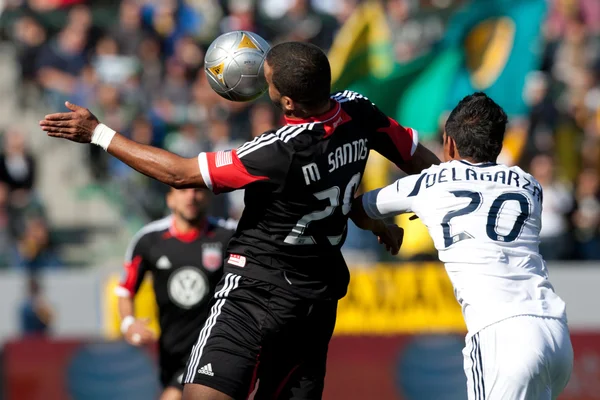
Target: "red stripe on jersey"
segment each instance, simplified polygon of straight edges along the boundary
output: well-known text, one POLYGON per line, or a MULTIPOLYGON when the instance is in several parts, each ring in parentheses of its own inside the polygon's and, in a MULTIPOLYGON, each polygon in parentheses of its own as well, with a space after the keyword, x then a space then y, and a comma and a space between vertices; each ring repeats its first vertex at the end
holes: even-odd
POLYGON ((273 397, 274 399, 278 399, 283 390, 293 374, 299 367, 299 365, 295 365, 281 382, 276 390, 276 391, 273 397))
POLYGON ((258 376, 258 369, 260 365, 260 357, 262 349, 262 347, 261 347, 257 355, 256 360, 255 367, 254 367, 250 385, 248 395, 247 397, 251 397, 250 396, 255 389, 258 376))
POLYGON ((193 228, 186 232, 182 232, 178 231, 175 225, 175 217, 170 226, 168 231, 162 237, 166 239, 173 237, 185 243, 190 243, 201 237, 208 232, 209 227, 208 222, 206 218, 200 223, 200 226, 193 228))
POLYGON ((396 121, 388 116, 389 123, 391 124, 387 127, 378 129, 378 132, 386 133, 390 138, 401 155, 403 160, 406 161, 410 160, 412 158, 413 148, 413 137, 414 133, 412 129, 403 127, 396 121))
POLYGON ((212 183, 212 191, 217 194, 242 188, 254 182, 268 180, 267 176, 257 176, 250 174, 238 156, 236 150, 231 150, 231 163, 217 165, 216 161, 216 152, 206 153, 207 157, 208 167, 209 172, 212 183))
POLYGON ((139 274, 140 265, 142 261, 142 257, 138 255, 133 258, 132 261, 126 264, 125 268, 126 274, 124 282, 121 282, 119 286, 125 289, 133 296, 135 293, 135 289, 139 274))
POLYGON ((339 113, 333 118, 323 123, 323 127, 325 131, 324 137, 327 137, 334 133, 334 132, 339 126, 344 124, 352 120, 352 119, 344 110, 340 109, 339 113))

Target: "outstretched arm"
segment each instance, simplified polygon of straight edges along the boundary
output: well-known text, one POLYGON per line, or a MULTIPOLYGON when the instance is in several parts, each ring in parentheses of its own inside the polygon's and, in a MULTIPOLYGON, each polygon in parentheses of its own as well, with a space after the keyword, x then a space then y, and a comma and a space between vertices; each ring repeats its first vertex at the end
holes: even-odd
POLYGON ((103 147, 107 152, 139 172, 175 188, 187 188, 191 187, 204 188, 206 185, 201 174, 197 158, 185 158, 155 147, 144 145, 128 139, 122 135, 113 131, 99 122, 97 118, 87 109, 67 102, 66 106, 71 112, 46 115, 44 120, 40 121, 40 126, 49 136, 62 138, 81 143, 92 143, 103 147))
POLYGON ((439 165, 440 161, 438 157, 430 150, 426 147, 419 143, 411 159, 401 166, 401 169, 405 172, 410 175, 414 174, 418 174, 425 169, 429 168, 433 165, 439 165))
POLYGON ((393 255, 397 255, 403 242, 404 230, 396 225, 394 224, 387 224, 382 220, 369 218, 362 206, 362 196, 355 198, 350 212, 349 217, 358 228, 370 231, 377 236, 380 244, 384 244, 387 250, 393 255))

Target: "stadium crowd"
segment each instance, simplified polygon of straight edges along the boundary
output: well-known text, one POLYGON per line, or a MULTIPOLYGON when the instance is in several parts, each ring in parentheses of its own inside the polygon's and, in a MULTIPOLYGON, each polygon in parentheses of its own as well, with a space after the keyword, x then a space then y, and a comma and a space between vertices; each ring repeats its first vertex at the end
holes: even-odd
MULTIPOLYGON (((240 29, 254 31, 273 43, 289 40, 309 41, 325 49, 330 47, 338 29, 351 14, 358 0, 154 0, 90 1, 67 0, 49 1, 7 1, 5 13, 13 16, 3 27, 3 35, 16 46, 21 69, 20 96, 24 106, 60 110, 65 99, 89 108, 104 122, 139 142, 157 145, 179 154, 192 157, 200 152, 231 148, 277 125, 281 116, 263 99, 249 104, 228 102, 209 89, 202 66, 204 51, 219 33, 240 29), (44 15, 59 12, 63 16, 60 23, 50 24, 44 15)), ((541 68, 529 77, 524 93, 531 106, 530 118, 516 121, 527 133, 527 140, 518 163, 536 177, 544 187, 543 254, 549 260, 566 259, 600 260, 600 3, 596 0, 549 0, 551 11, 544 26, 545 48, 541 68)), ((43 249, 45 226, 41 210, 35 218, 19 219, 21 226, 9 228, 8 208, 23 203, 23 196, 35 199, 35 159, 26 151, 18 132, 4 132, 4 145, 0 161, 0 258, 5 246, 26 249, 28 240, 43 249)), ((407 62, 443 38, 445 13, 430 12, 437 6, 457 6, 465 1, 384 0, 398 60, 407 62)), ((130 209, 143 207, 148 220, 164 215, 164 187, 133 171, 95 147, 90 146, 89 167, 98 183, 119 192, 130 209)), ((239 218, 243 205, 243 193, 235 193, 216 203, 213 213, 226 218, 239 218)), ((353 228, 349 232, 348 244, 356 249, 373 248, 372 240, 353 228)), ((28 250, 17 251, 23 259, 28 250)))

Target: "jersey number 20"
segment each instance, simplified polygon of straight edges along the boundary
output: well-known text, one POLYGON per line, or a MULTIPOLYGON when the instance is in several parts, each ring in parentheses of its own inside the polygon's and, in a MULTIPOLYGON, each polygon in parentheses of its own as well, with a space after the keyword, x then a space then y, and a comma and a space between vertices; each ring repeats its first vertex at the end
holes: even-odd
MULTIPOLYGON (((303 216, 296 224, 290 233, 283 242, 290 244, 298 245, 315 244, 316 242, 312 236, 303 234, 310 222, 315 221, 322 220, 332 215, 337 207, 340 205, 340 188, 335 186, 314 194, 317 199, 329 201, 329 205, 323 210, 312 212, 303 216)), ((354 194, 360 183, 361 173, 358 173, 352 176, 345 189, 342 201, 342 213, 346 216, 350 211, 351 207, 351 203, 354 197, 354 194)), ((342 232, 338 235, 332 236, 326 236, 331 245, 338 245, 342 239, 344 232, 342 232)))
MULTIPOLYGON (((505 242, 511 242, 517 239, 520 234, 523 227, 524 223, 530 214, 529 207, 529 203, 526 197, 519 193, 504 193, 495 199, 489 211, 486 226, 486 233, 491 240, 505 242), (499 235, 497 232, 497 222, 499 214, 506 201, 518 201, 520 208, 520 212, 510 232, 506 235, 499 235)), ((450 221, 452 218, 469 214, 475 211, 483 201, 481 193, 468 191, 452 191, 451 193, 456 197, 470 198, 470 202, 466 207, 453 211, 448 212, 443 219, 442 224, 445 248, 464 239, 472 238, 465 231, 454 235, 450 235, 450 221)))

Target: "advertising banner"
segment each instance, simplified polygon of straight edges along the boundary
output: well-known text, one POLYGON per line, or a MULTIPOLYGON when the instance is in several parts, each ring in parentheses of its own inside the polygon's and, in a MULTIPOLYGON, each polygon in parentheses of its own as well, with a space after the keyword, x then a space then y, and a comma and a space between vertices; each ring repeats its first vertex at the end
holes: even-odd
MULTIPOLYGON (((381 335, 425 333, 463 333, 466 329, 459 306, 455 298, 451 283, 442 265, 438 263, 405 263, 401 264, 381 264, 366 268, 352 268, 348 294, 340 301, 335 335, 381 335)), ((105 327, 107 338, 115 338, 120 336, 120 321, 114 289, 118 283, 119 275, 114 275, 107 280, 104 291, 105 327)), ((136 316, 143 318, 150 318, 152 329, 158 333, 157 312, 151 281, 148 277, 144 282, 135 300, 136 316)))
MULTIPOLYGON (((467 399, 461 352, 464 342, 462 335, 446 335, 335 336, 330 344, 324 400, 427 400, 431 399, 462 400, 467 399)), ((98 400, 113 399, 144 400, 155 398, 159 391, 154 348, 138 349, 120 342, 88 343, 81 341, 50 341, 42 339, 11 341, 4 347, 4 376, 6 400, 98 400)), ((569 385, 559 400, 600 400, 600 333, 573 333, 572 338, 575 354, 574 370, 569 385)))

